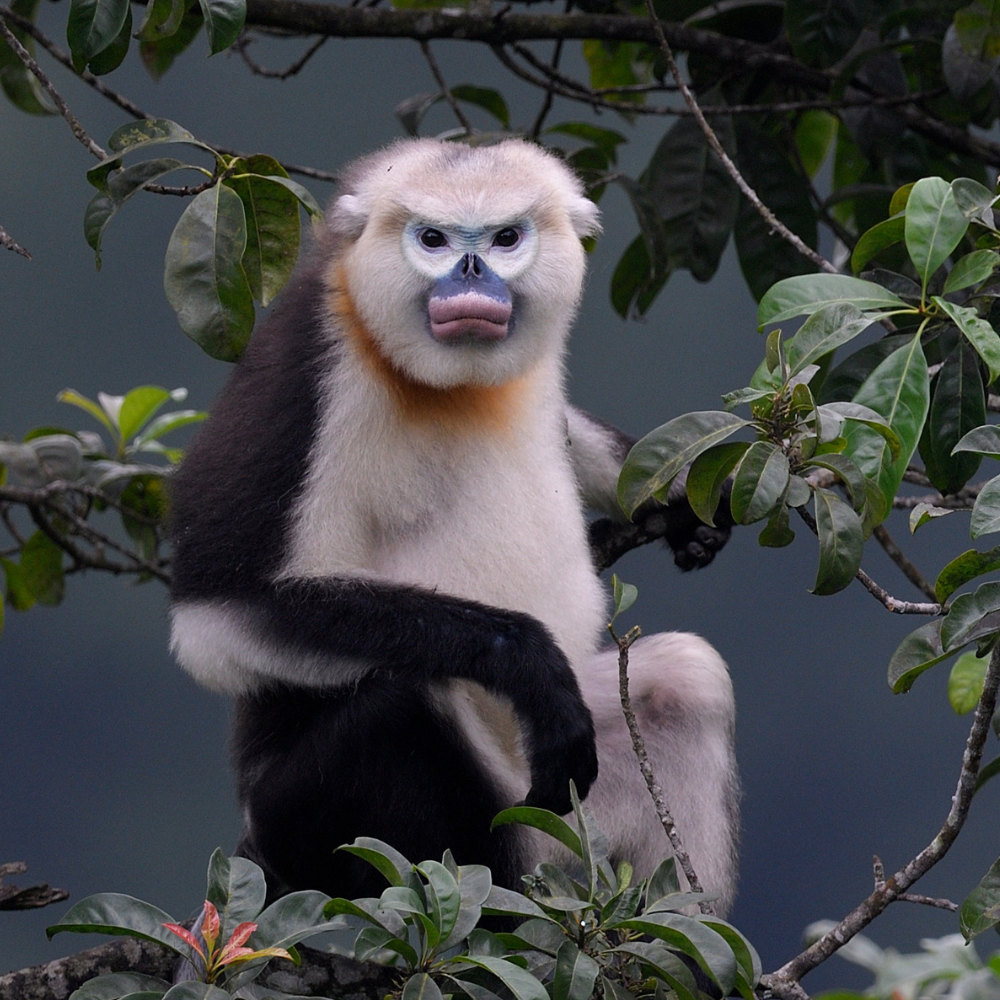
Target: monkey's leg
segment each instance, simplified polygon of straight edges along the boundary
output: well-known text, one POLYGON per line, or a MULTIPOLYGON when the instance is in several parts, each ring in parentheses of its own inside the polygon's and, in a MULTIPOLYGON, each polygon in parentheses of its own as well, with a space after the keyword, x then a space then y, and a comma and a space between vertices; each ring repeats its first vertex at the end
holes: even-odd
POLYGON ((279 689, 239 701, 234 730, 235 766, 245 825, 239 852, 260 863, 270 877, 269 899, 296 889, 314 889, 349 898, 380 895, 387 883, 368 863, 335 849, 361 836, 380 838, 403 853, 410 861, 439 860, 448 847, 459 864, 482 863, 491 867, 496 882, 516 888, 523 868, 518 832, 509 826, 490 833, 490 820, 504 805, 459 732, 433 708, 424 690, 374 675, 353 686, 326 694, 279 689))
MULTIPOLYGON (((630 648, 629 665, 630 696, 646 749, 683 843, 704 889, 720 897, 714 905, 720 915, 729 911, 735 894, 739 787, 733 744, 735 711, 732 687, 726 666, 715 649, 699 637, 688 633, 664 633, 641 638, 630 648)), ((579 679, 582 693, 593 714, 597 735, 600 773, 585 803, 610 838, 613 858, 630 860, 640 878, 648 875, 671 850, 638 767, 620 703, 617 649, 597 653, 579 679)))

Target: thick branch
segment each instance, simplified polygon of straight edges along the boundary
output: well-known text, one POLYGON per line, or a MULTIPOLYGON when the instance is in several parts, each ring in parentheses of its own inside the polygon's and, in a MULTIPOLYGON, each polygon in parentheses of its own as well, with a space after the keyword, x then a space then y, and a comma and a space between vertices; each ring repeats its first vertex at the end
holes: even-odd
POLYGON ((3 884, 5 877, 26 872, 28 867, 24 862, 0 863, 0 910, 22 910, 38 908, 68 899, 69 894, 66 890, 50 888, 47 884, 43 884, 21 888, 17 886, 3 884))
POLYGON ((947 817, 938 833, 927 847, 895 874, 876 886, 875 890, 834 928, 777 971, 763 977, 760 983, 782 997, 801 997, 800 979, 823 962, 864 928, 944 857, 957 837, 967 817, 974 793, 985 743, 997 702, 997 693, 1000 686, 1000 645, 992 653, 981 696, 967 741, 956 789, 947 817))
MULTIPOLYGON (((52 962, 0 976, 0 1000, 64 1000, 84 983, 98 975, 113 972, 133 971, 170 980, 177 960, 177 955, 154 943, 125 938, 52 962)), ((297 968, 289 962, 274 962, 258 982, 273 990, 296 995, 318 995, 347 1000, 383 1000, 393 985, 395 974, 389 969, 358 963, 298 946, 303 955, 303 965, 297 968)))

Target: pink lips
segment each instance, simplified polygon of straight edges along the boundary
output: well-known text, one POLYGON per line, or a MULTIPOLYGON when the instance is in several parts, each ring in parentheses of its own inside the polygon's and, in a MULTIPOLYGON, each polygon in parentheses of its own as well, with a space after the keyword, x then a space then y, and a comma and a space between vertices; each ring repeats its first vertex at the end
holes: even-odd
POLYGON ((439 341, 451 341, 461 339, 496 341, 504 339, 508 333, 508 326, 512 310, 511 304, 474 292, 466 292, 444 298, 431 298, 428 303, 428 312, 432 337, 439 341))

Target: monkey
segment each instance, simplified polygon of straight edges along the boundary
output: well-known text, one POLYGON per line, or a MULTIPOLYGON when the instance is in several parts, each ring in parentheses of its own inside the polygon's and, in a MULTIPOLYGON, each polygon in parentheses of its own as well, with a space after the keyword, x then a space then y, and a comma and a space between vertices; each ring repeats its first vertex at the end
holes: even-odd
MULTIPOLYGON (((171 646, 176 659, 197 681, 235 697, 231 752, 244 827, 236 851, 263 867, 271 899, 302 887, 355 898, 380 894, 380 876, 362 861, 335 848, 360 836, 379 837, 416 862, 450 849, 459 864, 486 863, 496 883, 511 888, 552 850, 537 833, 511 825, 490 829, 493 815, 516 802, 569 813, 571 778, 611 844, 612 854, 648 876, 669 849, 632 753, 617 694, 617 649, 600 649, 607 616, 605 590, 591 562, 587 507, 622 522, 614 487, 631 439, 568 403, 564 383, 565 344, 581 298, 586 258, 581 239, 599 231, 599 211, 559 157, 519 138, 484 147, 421 139, 399 141, 347 168, 316 246, 258 328, 172 482, 171 646)), ((695 866, 720 915, 728 912, 735 892, 738 783, 733 747, 734 701, 727 667, 713 647, 694 634, 672 633, 641 638, 631 649, 631 691, 651 757, 695 866)), ((729 529, 701 527, 681 500, 670 500, 660 513, 678 526, 670 540, 681 566, 709 562, 729 529)))

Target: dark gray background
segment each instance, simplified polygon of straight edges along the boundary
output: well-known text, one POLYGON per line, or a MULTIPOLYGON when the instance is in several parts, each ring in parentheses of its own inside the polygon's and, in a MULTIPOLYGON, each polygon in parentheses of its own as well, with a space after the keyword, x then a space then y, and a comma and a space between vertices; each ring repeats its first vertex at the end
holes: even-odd
MULTIPOLYGON (((969 721, 955 717, 946 701, 947 666, 925 675, 907 697, 893 697, 884 679, 887 661, 898 640, 920 621, 890 616, 856 585, 830 599, 807 594, 815 571, 816 545, 804 528, 788 550, 759 549, 755 530, 741 529, 713 567, 682 576, 660 550, 633 553, 616 570, 641 591, 630 617, 648 632, 673 628, 697 631, 715 643, 731 665, 739 707, 739 752, 745 793, 742 875, 734 922, 752 938, 769 969, 794 955, 807 922, 841 915, 870 890, 873 852, 893 871, 931 840, 947 810, 969 721)), ((29 879, 68 888, 74 900, 97 891, 126 891, 183 917, 202 899, 205 865, 213 847, 233 848, 238 826, 226 757, 226 701, 199 689, 168 659, 164 592, 159 585, 135 586, 93 575, 71 581, 63 607, 8 614, 0 654, 0 861, 25 860, 29 879)), ((83 173, 93 163, 60 119, 33 120, 0 102, 0 223, 35 255, 31 263, 9 253, 0 256, 0 434, 16 437, 42 423, 87 427, 87 417, 53 400, 61 388, 119 393, 142 383, 189 387, 189 404, 207 408, 227 372, 182 335, 161 291, 162 259, 169 233, 183 205, 177 199, 140 195, 111 223, 100 274, 82 237, 82 213, 91 192, 83 173)), ((200 38, 160 84, 151 83, 134 60, 108 80, 152 113, 174 118, 206 141, 329 169, 400 134, 391 110, 400 99, 435 86, 415 43, 332 40, 299 77, 280 84, 251 77, 236 57, 205 58, 207 44, 200 38)), ((744 384, 762 356, 754 309, 730 248, 710 285, 676 274, 644 323, 624 323, 609 308, 608 285, 617 258, 635 233, 625 197, 611 189, 602 204, 608 229, 595 254, 569 363, 575 402, 636 434, 687 410, 717 408, 720 394, 744 384)), ((962 898, 998 855, 995 787, 978 800, 958 846, 920 890, 962 898)), ((91 942, 63 935, 49 945, 43 931, 66 907, 0 915, 0 972, 48 960, 91 942)), ((487 52, 453 43, 434 46, 451 83, 502 81, 521 126, 533 120, 537 102, 521 85, 504 80, 487 52)), ((957 920, 946 913, 898 904, 873 930, 878 942, 914 951, 921 937, 955 932, 957 920)), ((86 126, 101 144, 125 117, 56 67, 52 76, 86 126)), ((969 543, 962 515, 918 534, 912 552, 930 576, 969 543)), ((608 113, 599 120, 633 139, 623 167, 636 174, 666 125, 660 120, 631 125, 608 113)), ((867 554, 868 570, 898 596, 917 598, 884 556, 867 554)), ((865 980, 836 959, 805 981, 809 990, 865 980)), ((586 109, 559 106, 551 120, 591 120, 586 109)), ((65 5, 44 11, 51 33, 61 34, 65 5)), ((429 131, 452 127, 444 111, 433 112, 429 131)), ((263 55, 294 57, 299 47, 289 44, 263 55)), ((894 532, 905 541, 905 522, 896 514, 894 532)), ((310 184, 324 202, 331 188, 310 184)))

